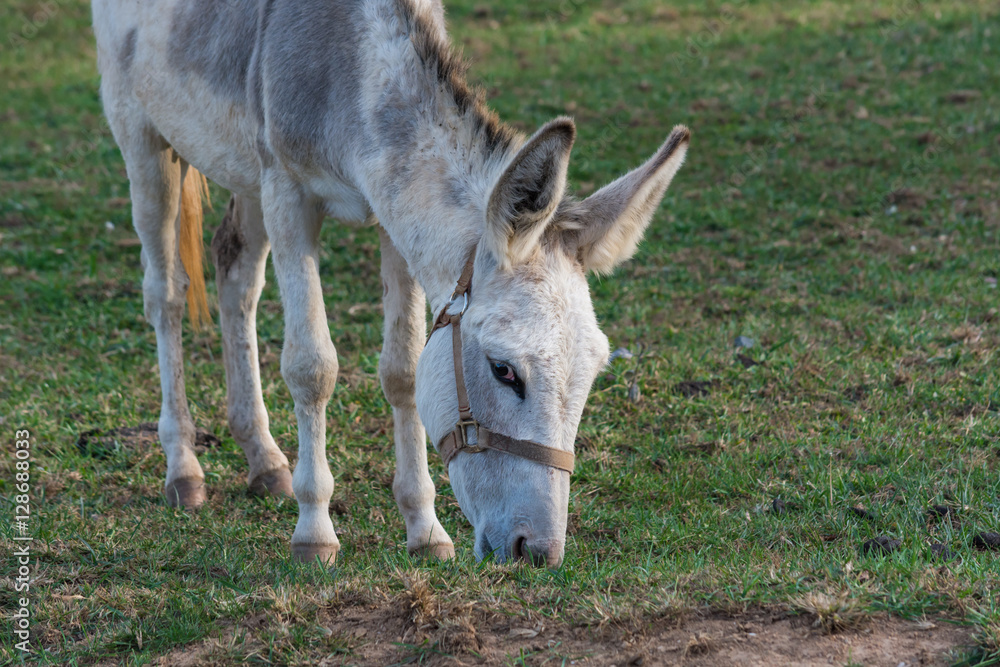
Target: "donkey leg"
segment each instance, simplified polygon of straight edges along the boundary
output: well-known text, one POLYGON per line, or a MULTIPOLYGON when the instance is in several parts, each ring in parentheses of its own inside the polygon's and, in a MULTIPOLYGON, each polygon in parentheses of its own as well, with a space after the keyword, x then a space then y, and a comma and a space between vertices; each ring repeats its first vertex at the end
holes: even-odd
POLYGON ((422 289, 409 273, 406 263, 384 230, 380 226, 384 319, 384 340, 379 366, 379 374, 384 394, 393 408, 396 467, 393 491, 407 528, 407 548, 410 554, 448 559, 456 555, 452 541, 437 519, 434 509, 435 490, 428 471, 425 430, 417 412, 415 400, 415 372, 426 334, 425 297, 422 289))
POLYGON ((181 333, 188 278, 179 255, 179 223, 181 188, 187 168, 161 140, 137 138, 143 135, 149 137, 153 132, 127 133, 137 141, 121 143, 129 177, 134 224, 142 245, 141 257, 144 268, 143 292, 145 317, 155 328, 162 397, 162 404, 158 427, 159 438, 167 460, 165 494, 171 506, 197 509, 206 499, 204 475, 194 452, 195 428, 189 411, 185 392, 181 333))
POLYGON ((324 306, 319 273, 318 237, 322 215, 316 202, 304 196, 298 186, 283 176, 265 172, 262 181, 262 201, 265 225, 272 247, 273 260, 285 311, 285 339, 281 362, 282 373, 294 401, 299 443, 298 459, 293 476, 293 489, 299 508, 299 517, 291 540, 292 554, 297 561, 333 562, 340 546, 328 511, 334 484, 326 457, 326 406, 334 390, 339 367, 336 351, 331 340, 324 306))
POLYGON ((257 305, 263 288, 266 260, 270 247, 263 224, 263 217, 259 202, 234 195, 230 200, 226 214, 213 239, 212 247, 219 298, 224 360, 227 385, 228 417, 231 433, 246 455, 249 464, 248 483, 251 492, 262 495, 292 496, 292 479, 287 458, 276 445, 269 431, 269 422, 262 396, 255 318, 257 305))

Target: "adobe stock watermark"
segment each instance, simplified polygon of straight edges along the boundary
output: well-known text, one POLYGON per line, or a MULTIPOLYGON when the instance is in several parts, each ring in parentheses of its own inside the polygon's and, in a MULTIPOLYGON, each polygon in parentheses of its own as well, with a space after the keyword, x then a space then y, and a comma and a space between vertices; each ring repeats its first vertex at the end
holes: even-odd
POLYGON ((774 122, 771 128, 771 139, 764 145, 748 148, 744 153, 745 157, 741 164, 731 172, 726 180, 718 183, 716 189, 721 196, 741 189, 750 177, 763 171, 767 162, 777 154, 780 143, 792 140, 799 132, 804 119, 822 110, 828 101, 829 93, 824 85, 811 87, 803 105, 798 108, 791 114, 774 122))
POLYGON ((31 612, 30 608, 31 560, 31 551, 30 518, 31 514, 30 491, 30 434, 28 430, 16 430, 15 435, 15 447, 13 453, 15 459, 13 533, 14 548, 11 557, 15 562, 14 590, 17 595, 15 609, 12 615, 13 633, 17 639, 14 646, 23 656, 32 652, 31 645, 31 612))
POLYGON ((580 9, 586 0, 562 0, 557 7, 546 12, 545 22, 551 30, 557 23, 564 22, 580 9))
MULTIPOLYGON (((29 14, 23 11, 20 17, 21 25, 16 29, 9 32, 0 44, 0 50, 7 48, 14 50, 23 50, 31 40, 35 38, 41 30, 45 28, 61 10, 67 0, 46 0, 33 7, 33 11, 29 14)), ((237 0, 214 0, 222 4, 233 8, 237 7, 237 0)))
POLYGON ((732 4, 726 4, 721 7, 717 18, 703 21, 701 29, 687 37, 685 41, 686 47, 680 52, 671 54, 670 60, 677 70, 682 70, 686 69, 703 58, 707 49, 717 44, 721 39, 725 29, 732 25, 741 16, 740 12, 749 5, 749 0, 738 0, 732 4))
POLYGON ((626 112, 622 111, 603 119, 601 130, 596 138, 582 143, 573 156, 573 164, 576 171, 580 173, 592 174, 595 169, 596 160, 624 133, 624 128, 628 125, 629 117, 626 112))
POLYGON ((891 18, 879 28, 880 36, 885 38, 894 33, 898 32, 904 28, 904 22, 914 17, 922 8, 921 0, 901 0, 893 4, 891 18))
POLYGON ((29 41, 33 40, 38 34, 58 13, 64 0, 47 0, 36 6, 31 14, 22 13, 20 17, 21 21, 20 27, 16 30, 8 33, 4 42, 0 45, 0 49, 5 47, 16 50, 24 49, 29 41))
MULTIPOLYGON (((737 2, 724 4, 715 18, 703 20, 700 30, 687 36, 683 51, 671 55, 670 60, 676 69, 684 69, 702 58, 708 48, 718 43, 725 29, 741 17, 741 11, 749 6, 749 0, 737 0, 737 2)), ((585 0, 561 0, 557 7, 546 12, 545 22, 550 29, 566 21, 585 4, 585 0)), ((917 0, 904 0, 908 2, 914 2, 917 0)))
POLYGON ((909 183, 921 180, 933 167, 939 156, 944 152, 951 152, 964 132, 960 124, 944 128, 933 134, 933 140, 929 142, 927 148, 918 156, 910 159, 905 162, 900 170, 883 191, 875 203, 869 206, 858 216, 864 224, 872 224, 877 216, 894 212, 891 206, 895 200, 896 195, 905 189, 909 183))
MULTIPOLYGON (((63 154, 53 163, 59 177, 63 177, 66 172, 85 166, 96 152, 110 148, 116 148, 113 131, 108 117, 122 117, 130 113, 127 107, 128 102, 113 99, 102 104, 103 110, 95 127, 78 126, 79 137, 74 138, 63 154)), ((158 70, 137 73, 134 78, 133 89, 140 90, 165 89, 169 84, 167 74, 158 70)), ((225 4, 226 0, 216 0, 225 4)))

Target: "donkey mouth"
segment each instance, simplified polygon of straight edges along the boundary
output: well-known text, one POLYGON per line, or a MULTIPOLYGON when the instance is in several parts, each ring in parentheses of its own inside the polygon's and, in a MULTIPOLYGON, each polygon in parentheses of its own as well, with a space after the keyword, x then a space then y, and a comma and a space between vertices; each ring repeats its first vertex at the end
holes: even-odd
POLYGON ((477 537, 474 551, 478 561, 491 558, 500 563, 513 563, 524 562, 537 567, 558 568, 563 558, 563 542, 558 540, 531 540, 525 535, 516 536, 510 548, 493 547, 484 529, 477 537))
POLYGON ((486 531, 482 531, 477 538, 474 551, 478 562, 485 558, 496 555, 502 561, 502 554, 495 554, 492 546, 486 534, 486 531))

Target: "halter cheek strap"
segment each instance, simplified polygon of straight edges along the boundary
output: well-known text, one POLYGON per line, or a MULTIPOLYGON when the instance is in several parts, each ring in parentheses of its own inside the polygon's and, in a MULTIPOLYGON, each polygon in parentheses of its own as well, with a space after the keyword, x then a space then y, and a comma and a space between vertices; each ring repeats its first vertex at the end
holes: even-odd
POLYGON ((459 417, 454 429, 445 435, 438 443, 439 452, 447 468, 451 461, 460 452, 476 453, 492 449, 572 473, 574 469, 575 457, 573 453, 560 450, 531 441, 515 439, 489 430, 477 422, 472 413, 464 379, 462 354, 461 319, 468 305, 475 253, 474 249, 461 274, 450 302, 444 306, 433 324, 428 340, 438 329, 452 325, 452 351, 458 401, 459 417), (448 313, 449 307, 460 299, 464 302, 460 312, 453 314, 448 313), (475 444, 469 442, 468 429, 475 429, 475 444))

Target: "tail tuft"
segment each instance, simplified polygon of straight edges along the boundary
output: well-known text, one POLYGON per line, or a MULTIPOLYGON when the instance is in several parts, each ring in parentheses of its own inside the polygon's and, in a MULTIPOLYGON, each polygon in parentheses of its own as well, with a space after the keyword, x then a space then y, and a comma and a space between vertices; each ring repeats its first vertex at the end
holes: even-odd
POLYGON ((202 201, 203 197, 211 208, 207 181, 203 174, 189 166, 185 175, 182 192, 179 247, 182 263, 189 279, 187 298, 189 318, 192 326, 195 330, 199 330, 212 319, 208 307, 204 268, 203 213, 202 201))

